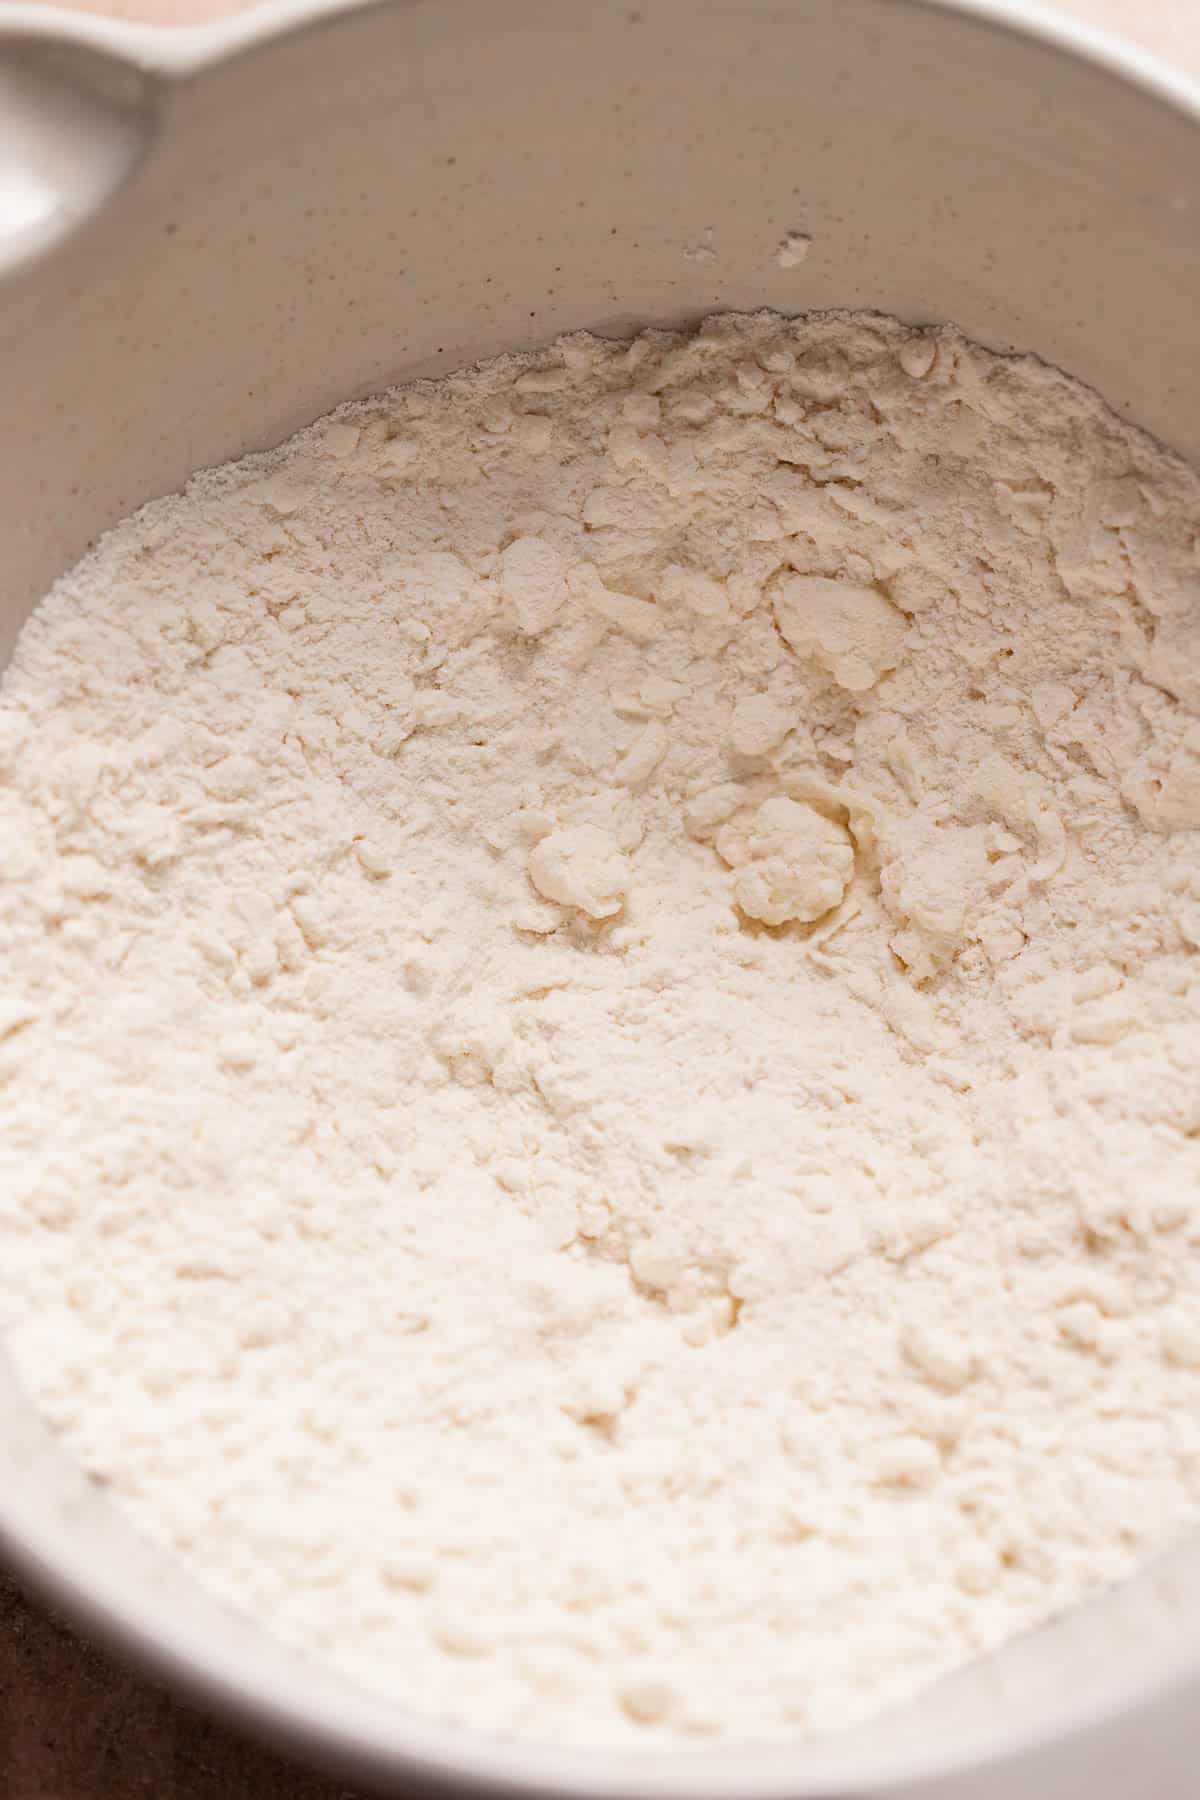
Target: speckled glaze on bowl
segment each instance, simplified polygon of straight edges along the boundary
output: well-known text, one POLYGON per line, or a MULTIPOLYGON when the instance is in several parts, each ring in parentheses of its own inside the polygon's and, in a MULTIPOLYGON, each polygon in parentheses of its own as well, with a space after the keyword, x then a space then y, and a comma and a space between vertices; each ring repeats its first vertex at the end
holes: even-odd
MULTIPOLYGON (((0 15, 0 659, 38 595, 99 531, 200 467, 276 441, 338 400, 584 326, 614 333, 725 308, 874 306, 913 321, 950 320, 995 348, 1037 349, 1194 460, 1200 452, 1200 90, 1133 51, 1015 0, 953 7, 916 0, 399 0, 349 11, 297 3, 170 35, 18 6, 0 15), (775 250, 793 230, 813 240, 804 261, 781 268, 775 250)), ((0 1357, 0 1549, 61 1607, 221 1711, 352 1779, 387 1789, 640 1800, 1121 1800, 1134 1789, 1185 1800, 1200 1756, 1200 1546, 1185 1544, 1134 1581, 854 1734, 793 1749, 610 1759, 496 1743, 432 1724, 358 1693, 207 1598, 166 1556, 142 1542, 50 1440, 0 1357)))

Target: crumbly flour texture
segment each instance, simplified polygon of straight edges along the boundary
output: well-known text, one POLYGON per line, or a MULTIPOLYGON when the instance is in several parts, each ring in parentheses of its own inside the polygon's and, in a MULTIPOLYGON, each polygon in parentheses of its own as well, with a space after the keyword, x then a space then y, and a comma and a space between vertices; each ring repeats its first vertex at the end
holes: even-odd
POLYGON ((272 453, 207 473, 116 529, 55 589, 24 631, 0 701, 0 1290, 8 1344, 41 1409, 124 1510, 227 1598, 399 1705, 494 1732, 621 1747, 785 1738, 850 1725, 1131 1570, 1200 1515, 1200 488, 1194 476, 1054 370, 871 316, 761 316, 618 344, 587 337, 343 408, 272 453))

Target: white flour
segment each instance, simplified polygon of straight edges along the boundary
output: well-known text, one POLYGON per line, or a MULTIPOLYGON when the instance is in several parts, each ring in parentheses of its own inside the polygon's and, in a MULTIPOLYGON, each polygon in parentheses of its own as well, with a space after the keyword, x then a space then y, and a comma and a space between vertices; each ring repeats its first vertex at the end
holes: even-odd
POLYGON ((119 528, 54 592, 24 633, 1 703, 0 1250, 10 1347, 44 1411, 132 1517, 234 1601, 376 1690, 471 1725, 555 1740, 660 1746, 706 1733, 772 1739, 853 1722, 1129 1570, 1200 1511, 1200 483, 1058 373, 873 317, 758 318, 618 346, 587 338, 341 410, 273 454, 207 474, 119 528))

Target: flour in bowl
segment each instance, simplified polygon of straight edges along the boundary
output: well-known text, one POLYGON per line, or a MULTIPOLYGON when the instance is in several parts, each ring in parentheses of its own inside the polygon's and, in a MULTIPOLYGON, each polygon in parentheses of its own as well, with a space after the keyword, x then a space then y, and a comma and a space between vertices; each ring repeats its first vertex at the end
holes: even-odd
POLYGON ((345 407, 272 453, 206 474, 119 527, 51 593, 23 634, 0 697, 0 1258, 6 1339, 42 1411, 129 1516, 234 1604, 400 1705, 497 1733, 616 1747, 788 1738, 852 1724, 1131 1570, 1200 1513, 1200 483, 1054 370, 872 316, 714 318, 693 335, 564 339, 551 349, 345 407))

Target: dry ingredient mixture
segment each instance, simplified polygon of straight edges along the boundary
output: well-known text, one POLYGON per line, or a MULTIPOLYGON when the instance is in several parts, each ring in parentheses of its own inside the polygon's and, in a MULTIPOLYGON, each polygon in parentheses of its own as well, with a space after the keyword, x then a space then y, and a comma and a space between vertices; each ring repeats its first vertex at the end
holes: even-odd
POLYGON ((343 408, 274 452, 208 473, 119 527, 56 588, 24 631, 0 704, 0 1260, 7 1341, 42 1410, 131 1517, 239 1606, 401 1704, 492 1731, 617 1746, 789 1737, 852 1723, 1130 1570, 1200 1513, 1200 483, 1081 387, 1046 367, 869 315, 761 316, 618 344, 585 337, 343 408))

